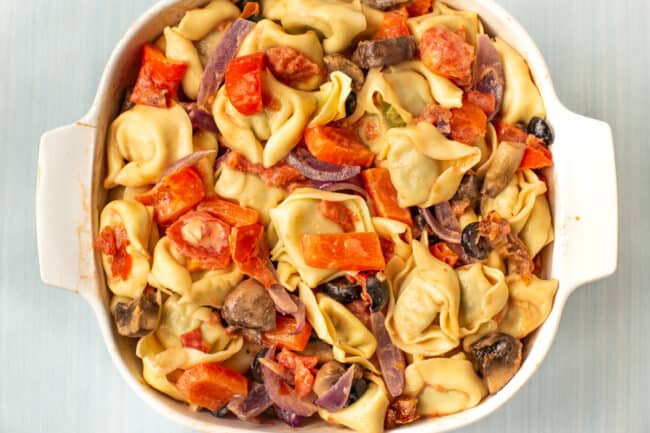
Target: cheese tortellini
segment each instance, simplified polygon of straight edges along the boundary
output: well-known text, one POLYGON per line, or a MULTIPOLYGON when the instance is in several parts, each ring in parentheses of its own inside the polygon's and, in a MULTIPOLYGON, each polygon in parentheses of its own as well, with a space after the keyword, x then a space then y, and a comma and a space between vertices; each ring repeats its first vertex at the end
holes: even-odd
POLYGON ((499 270, 480 264, 475 264, 457 268, 457 273, 461 289, 459 317, 460 333, 461 337, 476 333, 482 325, 490 320, 500 312, 506 306, 508 299, 508 288, 504 274, 499 270))
POLYGON ((230 0, 212 0, 208 5, 200 9, 194 9, 187 12, 175 30, 182 36, 187 39, 193 41, 198 41, 204 38, 222 22, 228 20, 233 20, 239 16, 241 12, 230 0))
POLYGON ((322 85, 319 92, 315 94, 318 101, 318 107, 316 112, 308 125, 313 126, 325 125, 334 121, 340 120, 346 117, 346 101, 352 90, 352 79, 340 71, 336 71, 330 74, 330 81, 322 85))

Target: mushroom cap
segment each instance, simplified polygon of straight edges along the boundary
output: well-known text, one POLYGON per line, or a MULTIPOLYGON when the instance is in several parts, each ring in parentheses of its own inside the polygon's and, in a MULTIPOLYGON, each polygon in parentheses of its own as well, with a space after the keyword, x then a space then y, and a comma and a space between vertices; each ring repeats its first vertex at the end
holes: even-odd
POLYGON ((141 296, 128 302, 118 302, 113 306, 112 311, 118 332, 121 335, 133 338, 138 338, 146 335, 152 332, 157 328, 160 318, 162 300, 160 292, 148 286, 143 292, 141 296))
POLYGON ((523 345, 519 340, 507 334, 496 332, 487 335, 473 344, 471 350, 474 361, 475 367, 481 375, 486 383, 490 394, 494 394, 503 388, 512 378, 521 366, 523 345))
POLYGON ((276 311, 274 302, 266 289, 258 282, 252 279, 242 281, 225 298, 221 313, 223 318, 230 326, 265 331, 269 331, 275 329, 276 325, 276 311))

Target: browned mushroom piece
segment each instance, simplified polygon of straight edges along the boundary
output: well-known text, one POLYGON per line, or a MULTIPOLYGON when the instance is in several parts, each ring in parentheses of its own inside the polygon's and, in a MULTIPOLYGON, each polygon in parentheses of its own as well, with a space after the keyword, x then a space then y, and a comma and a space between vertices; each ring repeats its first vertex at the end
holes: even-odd
POLYGON ((128 302, 118 302, 113 306, 112 311, 118 332, 121 335, 133 338, 138 338, 146 335, 154 331, 157 327, 159 322, 162 300, 160 292, 148 286, 143 292, 141 296, 128 302))
POLYGON ((306 356, 317 356, 319 359, 319 363, 323 364, 333 360, 333 352, 332 347, 328 344, 321 340, 313 340, 308 342, 307 346, 305 348, 300 354, 306 356))
POLYGON ((514 176, 522 161, 526 146, 524 143, 510 142, 501 142, 498 146, 488 168, 483 185, 482 193, 491 198, 495 197, 506 188, 514 176))
POLYGON ((418 403, 418 399, 414 397, 404 396, 400 396, 391 403, 387 410, 385 420, 385 429, 392 429, 400 425, 411 423, 419 419, 420 415, 417 409, 418 403))
POLYGON ((352 60, 362 68, 367 69, 393 65, 406 61, 415 59, 417 56, 417 44, 412 36, 404 36, 400 37, 380 40, 364 40, 359 43, 353 55, 352 60))
POLYGON ((355 91, 360 91, 365 81, 365 76, 361 68, 343 55, 338 53, 327 54, 323 59, 329 73, 336 71, 339 71, 345 74, 352 79, 352 86, 355 91))
POLYGON ((322 396, 330 390, 339 379, 346 371, 346 369, 343 365, 336 361, 329 361, 322 366, 317 373, 314 382, 313 390, 318 397, 322 396))
POLYGON ((221 312, 222 318, 231 326, 240 328, 253 329, 263 331, 269 331, 275 329, 276 325, 276 314, 275 305, 267 290, 259 283, 251 278, 238 284, 226 297, 221 312))
POLYGON ((474 362, 476 368, 483 378, 488 388, 490 394, 494 394, 503 388, 512 378, 521 366, 522 358, 522 343, 517 339, 507 334, 495 332, 487 335, 472 345, 471 350, 474 362))

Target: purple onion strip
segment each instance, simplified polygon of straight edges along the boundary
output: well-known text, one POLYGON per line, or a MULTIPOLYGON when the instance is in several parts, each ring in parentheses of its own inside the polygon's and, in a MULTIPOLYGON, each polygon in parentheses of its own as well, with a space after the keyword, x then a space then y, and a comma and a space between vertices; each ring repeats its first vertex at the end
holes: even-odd
POLYGON ((271 407, 273 403, 267 393, 265 387, 261 384, 254 382, 246 397, 237 397, 229 402, 228 409, 240 419, 244 421, 250 421, 260 415, 270 407, 271 407))
POLYGON ((289 426, 293 428, 297 428, 301 426, 302 421, 302 417, 294 412, 289 410, 284 409, 276 405, 274 408, 277 417, 289 426))
POLYGON ((312 180, 326 182, 339 182, 347 180, 360 174, 361 170, 360 166, 340 165, 331 164, 320 160, 315 157, 305 148, 299 147, 288 155, 287 160, 288 164, 295 168, 304 176, 312 180))
POLYGON ((404 374, 405 366, 405 361, 402 352, 392 342, 385 326, 385 318, 382 312, 378 311, 371 314, 371 325, 375 336, 377 340, 377 355, 385 384, 391 396, 395 398, 399 396, 403 393, 405 384, 405 378, 404 374))
POLYGON ((355 367, 354 365, 349 368, 328 391, 315 401, 316 405, 331 412, 336 412, 342 409, 348 400, 351 390, 354 378, 355 367))
POLYGON ((497 116, 501 109, 503 100, 505 85, 505 75, 499 54, 489 36, 485 35, 477 35, 477 54, 474 69, 474 89, 483 93, 495 95, 495 111, 488 116, 488 121, 492 120, 497 116))
POLYGON ((165 170, 161 177, 161 179, 183 168, 193 166, 195 165, 204 158, 217 154, 217 150, 205 150, 196 152, 178 160, 165 170))
POLYGON ((437 236, 442 240, 446 242, 453 243, 460 243, 461 239, 461 232, 449 228, 441 223, 438 219, 434 217, 429 209, 419 208, 419 212, 424 218, 428 225, 436 236, 437 236))
MULTIPOLYGON (((271 400, 276 405, 282 409, 292 412, 299 416, 308 417, 312 415, 317 411, 317 407, 311 402, 301 398, 296 394, 294 390, 281 389, 281 383, 282 379, 266 366, 261 363, 261 368, 265 387, 271 400)), ((269 350, 269 354, 273 351, 269 350)))

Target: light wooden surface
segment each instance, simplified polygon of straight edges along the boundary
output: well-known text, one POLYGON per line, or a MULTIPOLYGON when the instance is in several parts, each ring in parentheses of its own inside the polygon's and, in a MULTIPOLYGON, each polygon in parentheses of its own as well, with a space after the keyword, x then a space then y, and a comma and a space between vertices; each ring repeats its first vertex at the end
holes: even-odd
MULTIPOLYGON (((0 433, 134 432, 184 432, 155 413, 129 391, 110 361, 89 308, 76 295, 43 286, 39 280, 34 223, 34 196, 37 150, 40 133, 78 119, 91 104, 103 66, 118 37, 139 14, 153 4, 153 0, 0 0, 0 150, 0 433)), ((650 67, 650 3, 646 0, 500 0, 530 32, 545 55, 561 99, 574 111, 610 122, 615 132, 621 206, 621 250, 619 271, 613 278, 579 289, 567 305, 556 342, 538 374, 509 404, 483 422, 462 431, 469 433, 571 433, 650 432, 650 345, 647 338, 650 327, 650 168, 649 142, 650 124, 648 74, 650 67)), ((598 233, 593 234, 593 248, 598 249, 598 233)))

